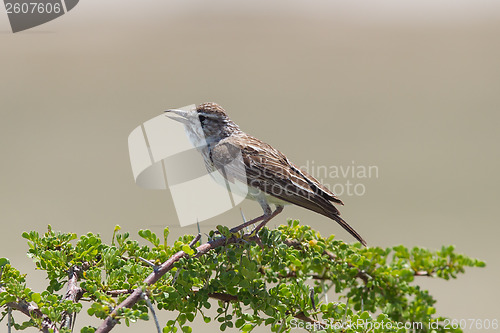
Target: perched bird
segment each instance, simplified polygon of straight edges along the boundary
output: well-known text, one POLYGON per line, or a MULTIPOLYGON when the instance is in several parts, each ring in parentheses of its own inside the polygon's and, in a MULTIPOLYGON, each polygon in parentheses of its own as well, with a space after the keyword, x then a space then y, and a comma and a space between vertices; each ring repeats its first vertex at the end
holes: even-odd
POLYGON ((182 123, 190 140, 202 155, 206 167, 209 172, 216 170, 220 171, 226 181, 234 182, 238 181, 244 183, 248 186, 248 197, 259 202, 264 212, 263 215, 244 224, 241 228, 257 221, 264 221, 256 228, 260 228, 273 217, 282 211, 284 205, 293 204, 316 212, 334 220, 366 247, 366 241, 345 221, 341 218, 338 210, 333 203, 343 205, 342 201, 333 193, 312 176, 289 161, 285 155, 268 144, 243 132, 227 115, 224 109, 216 103, 203 103, 190 111, 173 109, 165 111, 169 117, 182 123), (232 163, 237 158, 241 159, 243 165, 240 169, 232 163), (277 206, 274 212, 270 208, 270 204, 277 206))

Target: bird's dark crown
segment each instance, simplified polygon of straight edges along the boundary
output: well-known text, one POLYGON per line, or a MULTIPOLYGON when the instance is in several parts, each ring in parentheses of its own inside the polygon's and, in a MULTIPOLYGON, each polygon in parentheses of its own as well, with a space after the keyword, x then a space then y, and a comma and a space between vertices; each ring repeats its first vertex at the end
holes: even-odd
POLYGON ((230 120, 225 111, 221 106, 216 103, 211 102, 209 103, 204 103, 197 106, 196 110, 202 127, 207 138, 223 138, 240 131, 238 126, 230 120))
POLYGON ((219 105, 216 103, 210 102, 208 103, 203 103, 197 106, 196 111, 201 115, 212 118, 227 118, 227 115, 224 109, 219 105))

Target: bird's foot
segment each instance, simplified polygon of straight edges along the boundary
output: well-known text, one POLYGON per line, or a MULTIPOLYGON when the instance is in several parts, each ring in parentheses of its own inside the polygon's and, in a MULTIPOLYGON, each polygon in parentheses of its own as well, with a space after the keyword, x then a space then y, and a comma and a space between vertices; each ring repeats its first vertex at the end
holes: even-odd
POLYGON ((273 218, 280 213, 281 213, 284 207, 282 206, 277 206, 274 212, 265 218, 252 232, 253 233, 258 233, 262 227, 263 227, 273 218))
POLYGON ((257 217, 240 225, 235 227, 230 230, 233 234, 234 233, 238 232, 247 227, 258 222, 263 220, 267 218, 266 214, 261 216, 257 217))

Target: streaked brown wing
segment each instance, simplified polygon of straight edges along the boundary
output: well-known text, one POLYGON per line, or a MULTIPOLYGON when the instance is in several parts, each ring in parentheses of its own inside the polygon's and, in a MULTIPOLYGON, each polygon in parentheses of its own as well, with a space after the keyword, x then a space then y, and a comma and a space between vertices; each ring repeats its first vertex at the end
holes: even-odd
POLYGON ((255 138, 247 136, 249 144, 248 146, 250 149, 254 149, 254 154, 266 154, 266 152, 271 152, 268 157, 268 161, 272 164, 277 164, 286 169, 291 181, 300 186, 304 187, 329 201, 332 201, 343 205, 342 201, 335 196, 331 191, 311 175, 298 167, 287 159, 286 156, 271 146, 255 138))
MULTIPOLYGON (((221 141, 217 146, 221 147, 231 145, 241 151, 246 170, 247 181, 250 186, 258 188, 268 194, 283 200, 326 215, 335 214, 339 214, 338 210, 329 201, 333 201, 341 204, 341 202, 334 194, 321 184, 312 176, 301 170, 293 164, 280 152, 271 146, 257 139, 250 136, 233 137, 233 136, 221 141)), ((223 148, 217 148, 212 151, 218 150, 223 148)))
POLYGON ((246 180, 249 186, 257 188, 269 195, 316 212, 335 220, 346 230, 358 240, 366 246, 364 239, 345 221, 340 217, 340 213, 331 201, 342 203, 335 195, 322 185, 313 177, 295 166, 279 151, 255 138, 248 136, 231 136, 218 143, 212 150, 211 157, 216 165, 220 168, 225 163, 225 173, 230 173, 225 178, 232 182, 235 178, 243 182, 246 180), (234 168, 239 164, 227 163, 241 153, 245 168, 234 168))

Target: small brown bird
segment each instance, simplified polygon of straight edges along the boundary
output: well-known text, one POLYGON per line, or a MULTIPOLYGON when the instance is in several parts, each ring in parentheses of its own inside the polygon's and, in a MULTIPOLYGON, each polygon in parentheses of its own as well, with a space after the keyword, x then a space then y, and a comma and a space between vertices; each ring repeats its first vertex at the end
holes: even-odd
POLYGON ((234 182, 238 181, 248 186, 248 197, 259 202, 264 212, 262 216, 252 220, 233 230, 239 230, 252 223, 263 221, 257 228, 258 230, 273 217, 280 213, 286 204, 294 204, 321 214, 334 220, 366 247, 366 241, 345 221, 340 217, 340 213, 333 203, 343 205, 342 201, 333 193, 312 176, 288 160, 286 156, 271 146, 243 132, 227 115, 224 109, 216 103, 204 103, 189 111, 172 109, 166 111, 170 117, 184 124, 187 135, 192 143, 202 155, 207 169, 210 173, 216 170, 220 171, 226 181, 234 182), (240 169, 232 162, 240 158, 243 165, 240 169), (273 213, 269 204, 273 204, 277 207, 273 213))

